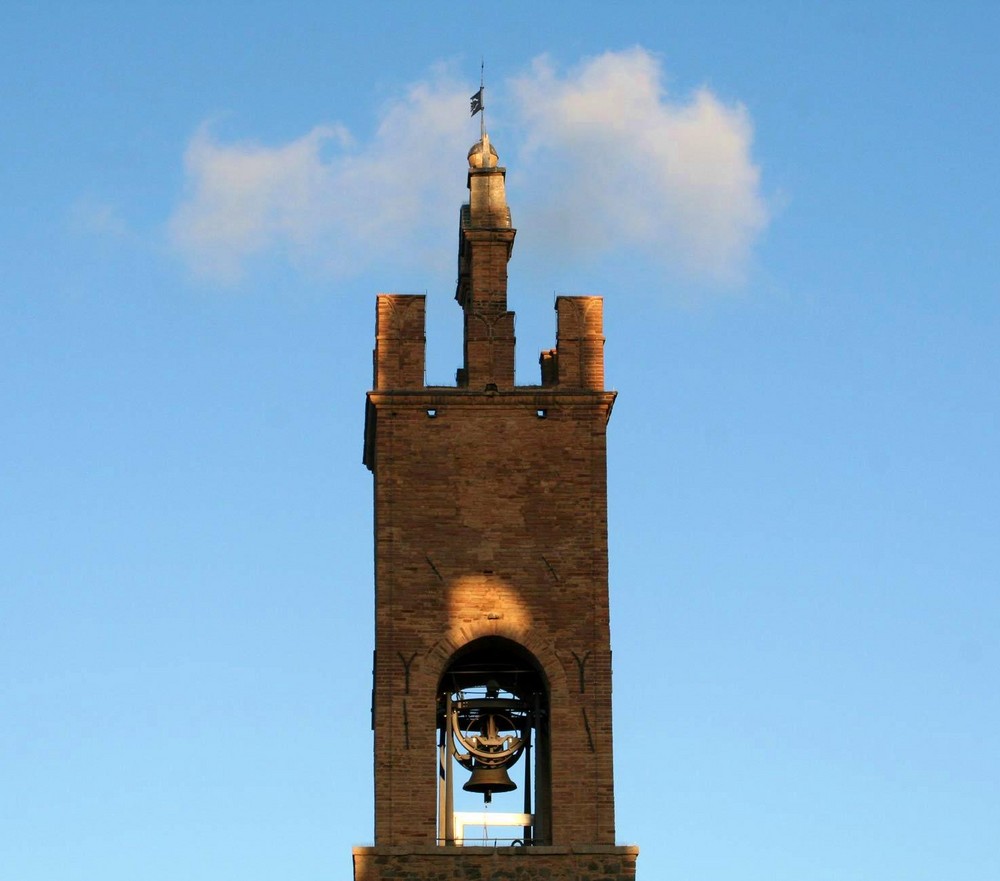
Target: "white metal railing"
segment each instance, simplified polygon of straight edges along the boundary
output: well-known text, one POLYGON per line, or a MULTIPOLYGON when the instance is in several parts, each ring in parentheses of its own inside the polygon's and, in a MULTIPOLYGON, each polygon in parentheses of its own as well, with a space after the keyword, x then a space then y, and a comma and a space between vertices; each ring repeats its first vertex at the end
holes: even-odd
POLYGON ((529 813, 485 812, 454 812, 455 845, 464 845, 466 837, 466 827, 476 826, 483 830, 484 834, 480 837, 469 836, 469 841, 486 843, 490 841, 496 842, 501 841, 510 843, 523 840, 523 829, 532 827, 534 820, 534 815, 529 813), (522 833, 508 837, 485 836, 485 830, 492 827, 520 827, 522 833))

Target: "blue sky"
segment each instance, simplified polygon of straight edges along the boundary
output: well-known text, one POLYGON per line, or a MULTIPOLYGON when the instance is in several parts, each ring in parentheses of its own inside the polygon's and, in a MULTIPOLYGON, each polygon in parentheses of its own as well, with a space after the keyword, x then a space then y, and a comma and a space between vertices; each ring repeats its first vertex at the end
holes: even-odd
POLYGON ((376 291, 428 292, 428 382, 450 383, 461 358, 460 312, 454 300, 455 225, 478 123, 466 114, 486 57, 488 127, 505 166, 517 241, 510 269, 510 306, 518 313, 518 381, 535 382, 537 351, 553 345, 555 292, 605 296, 607 383, 620 391, 608 436, 619 841, 639 844, 642 879, 983 881, 999 877, 1000 464, 1000 118, 995 3, 825 3, 530 4, 8 3, 2 16, 0 126, 0 560, 0 877, 14 881, 349 878, 351 845, 371 842, 371 741, 368 726, 372 604, 370 476, 361 464, 364 393, 369 386, 376 291))

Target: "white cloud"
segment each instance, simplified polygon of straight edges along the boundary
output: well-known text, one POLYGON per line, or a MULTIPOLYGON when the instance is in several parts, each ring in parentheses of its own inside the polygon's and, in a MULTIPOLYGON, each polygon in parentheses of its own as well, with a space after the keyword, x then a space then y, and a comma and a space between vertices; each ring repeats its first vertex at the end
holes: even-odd
POLYGON ((760 172, 750 158, 752 126, 743 106, 727 106, 704 87, 686 101, 670 100, 664 92, 660 62, 647 51, 637 48, 622 52, 610 52, 590 60, 562 77, 545 58, 536 60, 529 74, 515 80, 514 90, 527 132, 526 154, 536 206, 545 206, 538 221, 562 245, 590 252, 637 248, 670 265, 715 282, 739 279, 754 241, 767 223, 767 210, 759 189, 760 172))
MULTIPOLYGON (((703 87, 685 102, 667 98, 660 61, 642 48, 603 54, 562 75, 545 58, 536 60, 528 72, 497 90, 510 113, 501 159, 517 173, 518 188, 511 196, 517 224, 568 252, 591 254, 637 249, 671 266, 712 281, 738 279, 755 240, 767 223, 767 211, 759 190, 759 171, 750 158, 752 127, 744 107, 725 104, 703 87)), ((455 255, 440 243, 450 241, 459 203, 465 198, 464 155, 471 140, 467 88, 438 73, 386 106, 374 136, 360 144, 340 125, 319 126, 296 140, 276 146, 219 142, 205 126, 193 136, 186 153, 187 191, 169 223, 172 242, 195 271, 223 281, 238 279, 254 256, 277 254, 299 267, 342 275, 362 271, 376 261, 450 265, 455 255)))
POLYGON ((277 253, 299 267, 344 275, 357 272, 376 259, 392 262, 394 253, 422 251, 422 241, 442 228, 452 226, 463 193, 464 177, 453 170, 464 158, 461 145, 467 140, 467 97, 464 90, 440 79, 411 87, 404 99, 388 105, 372 141, 358 149, 347 130, 338 125, 318 126, 302 137, 280 146, 219 143, 206 125, 193 136, 185 155, 187 193, 170 220, 169 231, 174 246, 197 273, 221 281, 238 281, 253 256, 277 253))

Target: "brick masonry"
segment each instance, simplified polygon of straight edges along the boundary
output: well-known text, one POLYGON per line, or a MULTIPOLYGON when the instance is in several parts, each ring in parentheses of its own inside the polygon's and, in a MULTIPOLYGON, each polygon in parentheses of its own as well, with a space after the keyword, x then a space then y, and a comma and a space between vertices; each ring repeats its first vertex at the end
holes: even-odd
POLYGON ((468 881, 473 878, 477 881, 634 881, 638 852, 636 847, 584 847, 574 848, 540 847, 491 848, 477 847, 455 848, 354 848, 355 881, 468 881))

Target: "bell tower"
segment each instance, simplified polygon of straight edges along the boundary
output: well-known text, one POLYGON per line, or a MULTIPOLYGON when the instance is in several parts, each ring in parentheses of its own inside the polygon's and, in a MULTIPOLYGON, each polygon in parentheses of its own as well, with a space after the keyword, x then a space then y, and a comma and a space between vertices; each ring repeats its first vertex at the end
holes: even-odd
POLYGON ((374 733, 375 845, 354 849, 354 881, 399 881, 545 878, 554 881, 622 881, 634 878, 638 849, 615 844, 607 542, 606 429, 616 393, 604 389, 602 299, 595 297, 557 297, 557 346, 541 354, 538 385, 514 385, 514 315, 507 308, 507 267, 516 237, 505 195, 505 172, 486 134, 469 151, 469 202, 460 209, 457 300, 464 313, 464 358, 453 387, 424 385, 424 296, 378 295, 373 389, 367 395, 364 460, 374 477, 375 561, 375 642, 372 723, 374 733))

